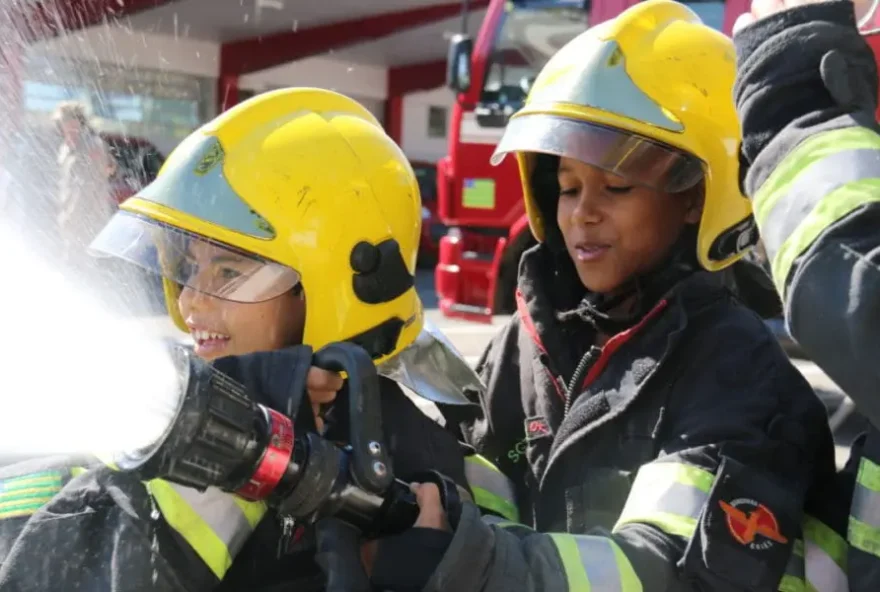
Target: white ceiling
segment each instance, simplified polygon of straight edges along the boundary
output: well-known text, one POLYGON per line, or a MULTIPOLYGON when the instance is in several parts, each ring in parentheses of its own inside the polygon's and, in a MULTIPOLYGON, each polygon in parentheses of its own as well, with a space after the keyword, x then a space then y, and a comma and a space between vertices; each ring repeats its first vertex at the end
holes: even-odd
POLYGON ((185 35, 195 39, 220 42, 263 35, 331 23, 335 21, 354 19, 381 13, 412 9, 452 0, 331 0, 322 2, 314 0, 181 0, 165 6, 145 11, 129 18, 136 29, 169 34, 185 35))

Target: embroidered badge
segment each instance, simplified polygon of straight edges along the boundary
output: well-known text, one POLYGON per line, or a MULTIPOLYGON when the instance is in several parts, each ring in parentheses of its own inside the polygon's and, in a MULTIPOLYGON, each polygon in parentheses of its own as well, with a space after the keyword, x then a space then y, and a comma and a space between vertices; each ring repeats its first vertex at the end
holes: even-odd
POLYGON ((551 434, 549 426, 546 420, 542 417, 534 417, 536 418, 531 418, 526 421, 526 436, 529 440, 540 437, 547 436, 551 434))
POLYGON ((719 501, 719 505, 725 514, 727 527, 734 539, 741 544, 753 550, 765 550, 771 548, 777 543, 784 544, 789 540, 780 533, 778 522, 772 511, 762 504, 749 498, 737 498, 729 502, 719 501))

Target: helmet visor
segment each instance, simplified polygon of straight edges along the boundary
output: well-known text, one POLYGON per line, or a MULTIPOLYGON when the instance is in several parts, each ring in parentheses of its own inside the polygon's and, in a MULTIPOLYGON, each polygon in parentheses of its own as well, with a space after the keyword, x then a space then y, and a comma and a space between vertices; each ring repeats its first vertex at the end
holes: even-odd
POLYGON ((626 179, 634 184, 669 193, 677 193, 691 188, 703 179, 703 165, 700 160, 688 154, 650 139, 609 127, 554 115, 536 114, 512 118, 491 159, 492 165, 498 165, 509 152, 536 152, 571 158, 602 169, 626 179))
POLYGON ((300 274, 289 267, 153 220, 120 210, 91 244, 90 248, 97 256, 112 256, 128 261, 178 284, 217 298, 242 303, 254 303, 273 299, 294 288, 300 281, 300 274))

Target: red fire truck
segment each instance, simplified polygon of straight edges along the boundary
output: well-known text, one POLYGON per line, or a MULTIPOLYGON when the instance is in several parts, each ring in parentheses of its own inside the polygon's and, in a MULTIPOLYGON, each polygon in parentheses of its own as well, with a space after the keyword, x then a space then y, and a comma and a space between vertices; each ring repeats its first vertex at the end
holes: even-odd
MULTIPOLYGON (((435 277, 441 311, 446 315, 489 323, 493 314, 513 313, 517 269, 521 253, 534 243, 525 216, 515 159, 506 159, 496 168, 488 162, 510 116, 522 106, 532 81, 553 53, 588 26, 614 16, 637 0, 492 0, 475 41, 465 34, 454 36, 449 45, 447 84, 458 94, 452 112, 448 155, 438 163, 438 216, 448 230, 441 239, 435 277)), ((737 16, 749 9, 749 0, 718 0, 687 2, 710 26, 728 30, 737 16)), ((865 0, 861 25, 876 53, 880 54, 880 19, 874 16, 877 0, 865 0)))

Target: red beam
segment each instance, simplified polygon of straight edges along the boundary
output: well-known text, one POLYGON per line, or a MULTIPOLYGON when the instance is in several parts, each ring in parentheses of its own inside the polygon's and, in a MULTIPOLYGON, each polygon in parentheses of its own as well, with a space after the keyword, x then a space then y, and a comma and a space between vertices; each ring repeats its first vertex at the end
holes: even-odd
POLYGON ((387 96, 405 95, 410 93, 437 88, 444 84, 447 65, 446 60, 439 60, 430 62, 414 64, 389 68, 388 73, 388 85, 387 96))
POLYGON ((83 29, 100 24, 106 19, 119 19, 140 12, 175 2, 180 0, 42 0, 34 3, 20 2, 7 12, 5 16, 13 26, 21 40, 27 43, 32 43, 52 38, 65 33, 83 29))
MULTIPOLYGON (((362 42, 380 38, 399 32, 456 16, 461 13, 461 2, 453 2, 387 13, 323 25, 297 31, 287 31, 265 36, 224 43, 221 47, 221 73, 229 75, 240 75, 258 71, 317 55, 336 49, 362 42)), ((484 8, 489 4, 489 0, 471 0, 469 7, 473 10, 484 8)))

